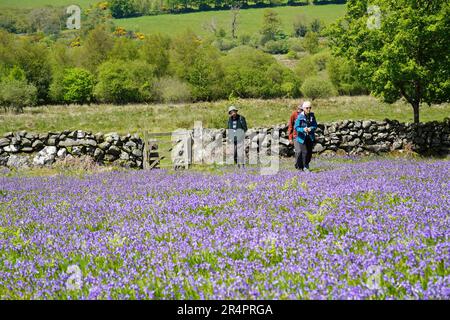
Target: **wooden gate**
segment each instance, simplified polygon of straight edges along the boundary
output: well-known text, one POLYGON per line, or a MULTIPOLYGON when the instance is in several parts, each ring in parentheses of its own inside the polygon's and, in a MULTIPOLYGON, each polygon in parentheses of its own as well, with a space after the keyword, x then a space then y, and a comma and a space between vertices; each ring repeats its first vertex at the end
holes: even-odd
POLYGON ((178 131, 167 133, 152 133, 144 132, 143 169, 172 168, 176 170, 182 168, 187 170, 192 162, 192 139, 188 130, 184 131, 178 131))

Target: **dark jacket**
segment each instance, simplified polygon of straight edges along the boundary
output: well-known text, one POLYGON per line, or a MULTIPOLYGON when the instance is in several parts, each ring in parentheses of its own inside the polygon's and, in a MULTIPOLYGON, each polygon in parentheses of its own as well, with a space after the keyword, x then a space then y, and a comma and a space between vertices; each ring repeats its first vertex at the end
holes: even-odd
POLYGON ((236 134, 234 134, 233 130, 233 126, 232 124, 233 120, 231 116, 229 117, 228 122, 227 128, 228 130, 228 137, 230 141, 233 141, 235 136, 239 142, 240 141, 244 140, 245 136, 245 132, 248 130, 246 120, 244 116, 238 115, 237 116, 237 129, 241 129, 236 132, 236 134))
POLYGON ((304 143, 306 138, 309 137, 313 142, 315 138, 315 136, 314 132, 317 128, 317 124, 315 116, 312 112, 307 116, 306 116, 304 112, 300 113, 295 123, 295 129, 297 132, 297 140, 300 144, 304 143), (304 130, 307 126, 308 127, 312 130, 309 134, 306 134, 304 130))

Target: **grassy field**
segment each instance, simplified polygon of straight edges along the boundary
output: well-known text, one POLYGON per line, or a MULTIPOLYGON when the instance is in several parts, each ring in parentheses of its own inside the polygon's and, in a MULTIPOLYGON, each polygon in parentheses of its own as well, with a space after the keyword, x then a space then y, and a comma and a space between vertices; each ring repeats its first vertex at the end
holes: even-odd
MULTIPOLYGON (((0 113, 0 134, 11 131, 27 130, 34 132, 56 131, 66 129, 80 129, 98 132, 140 133, 144 131, 155 132, 169 132, 178 128, 192 128, 195 121, 202 121, 204 127, 215 128, 221 128, 226 124, 228 101, 217 101, 219 102, 170 105, 157 104, 153 105, 128 105, 124 106, 104 105, 78 106, 44 106, 32 108, 26 108, 23 114, 0 113)), ((372 97, 362 96, 358 97, 338 97, 314 102, 313 107, 319 122, 327 122, 346 119, 364 119, 381 120, 386 118, 395 119, 404 122, 412 122, 413 116, 412 108, 407 104, 401 102, 391 105, 382 103, 372 97)), ((287 122, 292 109, 299 100, 287 99, 261 100, 248 99, 235 102, 241 113, 245 116, 250 127, 268 126, 287 122)), ((450 104, 431 106, 423 106, 420 120, 424 122, 441 120, 450 114, 450 104)))
POLYGON ((0 8, 38 8, 48 6, 55 6, 53 7, 62 6, 77 5, 83 8, 87 8, 90 4, 98 2, 98 0, 51 0, 53 1, 47 0, 0 0, 0 8))
MULTIPOLYGON (((209 32, 203 26, 214 21, 218 29, 221 27, 230 34, 231 11, 210 11, 206 12, 201 12, 185 14, 177 14, 139 17, 135 18, 119 19, 114 20, 117 26, 121 26, 128 30, 139 31, 145 33, 153 33, 157 32, 174 35, 179 34, 188 28, 200 35, 205 35, 209 32)), ((316 18, 328 24, 334 21, 345 14, 346 5, 330 5, 314 6, 310 5, 308 6, 299 6, 279 7, 273 8, 279 15, 283 23, 283 28, 286 33, 292 33, 292 23, 297 15, 302 14, 308 22, 316 18)), ((79 5, 82 8, 87 8, 92 3, 99 2, 96 0, 58 0, 54 1, 44 0, 24 0, 20 1, 10 0, 0 0, 0 8, 37 8, 47 6, 65 6, 73 4, 79 5)), ((252 34, 258 31, 261 27, 264 13, 266 9, 257 8, 241 10, 238 17, 238 35, 243 34, 252 34)))
MULTIPOLYGON (((214 21, 218 28, 223 27, 226 32, 230 34, 231 12, 227 11, 211 11, 204 12, 174 15, 145 16, 136 18, 120 19, 115 20, 116 25, 123 27, 128 30, 139 31, 145 33, 149 33, 158 32, 170 34, 180 34, 187 28, 189 28, 198 34, 203 35, 209 32, 203 28, 203 24, 214 21)), ((320 6, 283 7, 273 8, 279 15, 283 23, 283 28, 288 34, 292 33, 292 24, 296 15, 303 14, 307 20, 311 21, 316 18, 320 19, 327 24, 334 21, 345 14, 346 5, 324 5, 320 6)), ((265 9, 248 9, 241 10, 238 19, 238 35, 243 34, 252 34, 256 32, 261 28, 265 9)))

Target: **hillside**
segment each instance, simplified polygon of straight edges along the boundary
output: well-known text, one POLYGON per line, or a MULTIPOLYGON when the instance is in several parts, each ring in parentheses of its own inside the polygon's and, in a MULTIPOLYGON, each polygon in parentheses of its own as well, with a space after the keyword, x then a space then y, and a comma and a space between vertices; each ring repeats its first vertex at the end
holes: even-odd
MULTIPOLYGON (((224 28, 225 31, 230 32, 231 14, 229 11, 209 11, 203 12, 185 14, 149 16, 123 19, 115 19, 115 24, 126 29, 146 33, 160 32, 166 34, 181 34, 187 27, 200 35, 209 33, 203 26, 214 21, 217 28, 224 28)), ((286 33, 290 34, 292 31, 292 24, 296 16, 302 14, 308 22, 318 18, 327 25, 345 14, 346 5, 323 5, 321 6, 283 7, 271 8, 276 11, 283 23, 283 28, 286 33)), ((238 18, 238 35, 245 34, 252 34, 256 32, 261 28, 265 9, 246 9, 240 11, 238 18)))

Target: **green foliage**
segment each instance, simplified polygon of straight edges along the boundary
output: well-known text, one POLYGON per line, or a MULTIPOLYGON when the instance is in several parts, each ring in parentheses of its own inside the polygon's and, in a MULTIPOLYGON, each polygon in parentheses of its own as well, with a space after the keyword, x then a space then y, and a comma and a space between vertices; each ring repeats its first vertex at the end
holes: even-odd
POLYGON ((304 15, 300 14, 295 17, 293 24, 293 35, 296 37, 304 37, 308 31, 308 26, 306 22, 306 19, 304 15))
POLYGON ((298 80, 301 84, 309 77, 317 75, 318 71, 318 69, 313 57, 313 56, 308 55, 299 60, 299 61, 294 70, 296 76, 297 76, 298 80))
POLYGON ((200 39, 192 32, 188 30, 185 34, 175 39, 172 44, 171 55, 171 66, 174 73, 181 79, 189 83, 191 87, 192 96, 196 100, 212 100, 220 97, 224 97, 224 93, 222 85, 223 73, 223 69, 220 60, 220 52, 215 48, 208 45, 204 45, 200 39))
POLYGON ((94 82, 94 78, 92 74, 88 71, 80 68, 73 68, 71 69, 66 69, 62 84, 63 84, 63 98, 64 102, 69 103, 78 103, 76 104, 90 103, 92 99, 93 94, 94 82))
POLYGON ((322 31, 322 22, 318 19, 316 18, 311 22, 310 27, 311 31, 318 34, 322 31))
POLYGON ((50 62, 49 61, 48 50, 44 45, 33 43, 30 39, 25 39, 21 41, 14 42, 11 47, 4 49, 8 50, 12 50, 14 64, 17 65, 25 72, 28 83, 34 85, 37 90, 37 96, 38 102, 45 102, 48 98, 48 89, 50 85, 52 75, 50 62))
POLYGON ((344 95, 355 95, 366 94, 369 92, 358 78, 357 72, 357 68, 353 65, 347 60, 343 58, 339 57, 332 57, 327 63, 327 67, 326 67, 328 75, 335 88, 338 90, 339 94, 344 95))
POLYGON ((305 97, 309 98, 313 100, 320 98, 328 98, 335 95, 335 90, 331 82, 327 79, 315 76, 316 77, 310 77, 306 79, 301 87, 301 91, 305 97))
POLYGON ((271 40, 276 40, 285 38, 285 35, 282 29, 282 23, 277 12, 269 9, 264 11, 263 24, 260 32, 262 36, 261 41, 262 46, 267 42, 271 40))
MULTIPOLYGON (((224 86, 227 92, 234 92, 240 97, 259 97, 266 98, 284 96, 282 85, 285 91, 290 86, 282 83, 296 83, 294 75, 292 71, 278 64, 276 60, 271 56, 251 47, 241 46, 230 51, 228 55, 222 58, 222 62, 225 70, 224 86)), ((294 96, 297 92, 290 92, 294 96)))
POLYGON ((286 58, 294 60, 298 58, 297 53, 295 51, 289 50, 287 54, 286 53, 286 58))
POLYGON ((27 10, 9 9, 2 9, 0 12, 0 28, 12 33, 25 33, 32 30, 31 28, 27 10))
POLYGON ((86 39, 83 44, 82 50, 81 61, 81 65, 88 70, 93 73, 95 73, 98 66, 104 62, 108 57, 114 45, 114 41, 111 34, 108 30, 105 25, 99 25, 88 34, 86 39))
POLYGON ((283 39, 283 40, 274 41, 274 40, 267 41, 264 46, 263 50, 271 54, 284 54, 288 52, 289 46, 289 45, 287 41, 283 39))
POLYGON ((123 18, 131 17, 137 15, 137 12, 133 1, 125 0, 111 0, 110 3, 109 8, 113 17, 118 19, 123 18))
POLYGON ((94 91, 96 97, 101 101, 111 103, 119 103, 142 102, 151 101, 154 97, 153 87, 154 77, 153 79, 154 68, 150 65, 143 61, 129 61, 118 60, 114 61, 108 61, 102 64, 99 68, 98 82, 94 91))
POLYGON ((109 59, 114 60, 137 60, 139 56, 138 48, 134 40, 122 37, 114 40, 114 44, 109 54, 109 59))
POLYGON ((238 46, 238 41, 234 40, 236 39, 221 38, 217 38, 213 43, 214 46, 218 49, 222 51, 226 51, 230 50, 235 47, 238 46))
POLYGON ((289 47, 290 50, 296 52, 304 52, 303 43, 304 42, 300 39, 296 38, 290 38, 286 41, 288 41, 289 47))
POLYGON ((326 69, 327 65, 327 64, 332 58, 331 53, 328 51, 323 51, 316 54, 312 57, 314 62, 316 65, 319 71, 322 71, 326 69))
POLYGON ((167 74, 169 66, 170 57, 169 52, 171 42, 170 38, 161 34, 153 34, 146 37, 140 49, 140 54, 141 58, 147 62, 155 67, 155 74, 160 77, 167 74))
POLYGON ((45 7, 43 8, 37 8, 32 10, 28 15, 28 19, 30 26, 30 31, 35 32, 41 32, 47 35, 58 35, 62 30, 65 26, 65 19, 66 17, 64 9, 60 8, 45 7))
POLYGON ((311 53, 309 54, 314 54, 318 52, 319 50, 319 41, 318 34, 314 32, 310 31, 308 32, 307 32, 303 40, 303 46, 307 52, 311 53))
POLYGON ((3 76, 0 80, 0 104, 5 110, 9 109, 18 112, 22 112, 24 107, 33 106, 37 103, 37 90, 35 86, 28 83, 25 77, 25 72, 16 66, 10 70, 9 74, 3 76))
POLYGON ((98 26, 102 25, 106 27, 107 30, 115 30, 114 22, 112 21, 110 11, 102 8, 98 5, 92 4, 88 10, 82 10, 82 27, 79 31, 84 37, 88 34, 98 26))
POLYGON ((157 80, 155 84, 156 100, 165 103, 171 103, 188 102, 192 100, 191 92, 190 91, 189 86, 185 83, 176 78, 168 77, 164 77, 157 80))
POLYGON ((421 103, 438 103, 450 100, 450 79, 448 71, 450 67, 450 57, 447 52, 450 45, 450 3, 446 1, 431 1, 424 3, 407 0, 392 1, 388 0, 377 0, 369 2, 365 0, 349 0, 347 15, 330 29, 331 43, 336 54, 348 58, 351 64, 357 66, 361 78, 374 94, 387 102, 393 102, 402 96, 413 106, 415 123, 419 122, 419 110, 421 103), (378 6, 381 11, 378 18, 376 12, 372 13, 370 18, 366 15, 369 4, 378 6))

